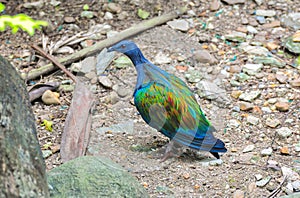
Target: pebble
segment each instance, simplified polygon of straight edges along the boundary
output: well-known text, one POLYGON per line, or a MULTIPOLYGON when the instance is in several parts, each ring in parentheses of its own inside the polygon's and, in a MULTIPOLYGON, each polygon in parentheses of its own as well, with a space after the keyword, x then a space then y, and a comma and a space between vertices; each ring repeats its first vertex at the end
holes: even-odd
POLYGON ((234 65, 235 66, 230 66, 229 72, 232 73, 240 73, 242 69, 240 66, 234 65))
POLYGON ((113 92, 110 93, 105 99, 106 103, 116 104, 116 103, 120 101, 120 99, 117 93, 113 91, 113 92))
POLYGON ((263 24, 262 27, 267 29, 270 28, 280 27, 281 23, 280 25, 280 21, 276 20, 273 21, 269 23, 263 24))
POLYGON ((248 25, 247 28, 247 30, 249 33, 256 34, 258 33, 258 30, 252 26, 248 25))
POLYGON ((289 155, 289 150, 287 146, 284 146, 280 148, 280 153, 283 155, 289 155))
POLYGON ((52 155, 52 151, 50 150, 42 150, 42 155, 44 159, 45 159, 51 156, 52 155))
POLYGON ((112 13, 115 13, 116 14, 121 12, 122 10, 122 8, 119 4, 110 2, 110 4, 109 2, 106 8, 106 10, 112 13))
POLYGON ((192 83, 196 83, 203 79, 204 77, 201 72, 192 70, 188 70, 190 71, 186 72, 185 77, 187 78, 188 82, 192 83))
POLYGON ((175 20, 167 22, 167 26, 168 25, 173 29, 179 30, 185 32, 187 32, 189 29, 190 28, 189 25, 188 21, 187 21, 183 19, 178 19, 176 20, 175 20))
POLYGON ((266 45, 266 48, 270 50, 271 51, 276 49, 280 46, 277 44, 272 42, 268 42, 266 45))
POLYGON ((114 18, 113 14, 110 12, 105 12, 104 17, 102 17, 106 20, 110 20, 114 18))
POLYGON ((246 111, 253 109, 254 105, 252 103, 241 101, 240 103, 239 101, 239 106, 241 110, 246 111))
POLYGON ((170 57, 166 56, 167 55, 162 53, 164 52, 159 51, 155 57, 154 60, 155 63, 160 64, 166 64, 170 63, 172 59, 170 57))
POLYGON ((287 127, 282 127, 276 130, 276 131, 279 136, 283 138, 286 138, 292 135, 292 131, 287 127))
POLYGON ((197 50, 196 52, 195 50, 194 56, 195 60, 201 63, 205 63, 214 64, 218 62, 218 60, 211 54, 210 53, 208 50, 197 50))
POLYGON ((278 81, 283 84, 285 84, 288 78, 288 77, 282 74, 276 74, 275 76, 278 81))
POLYGON ((220 5, 220 1, 218 0, 212 0, 211 5, 210 3, 210 8, 208 8, 212 11, 215 11, 219 9, 220 5))
POLYGON ((273 119, 269 117, 266 119, 266 125, 272 128, 275 128, 281 124, 281 121, 275 118, 273 119))
POLYGON ((241 190, 236 190, 233 194, 233 198, 244 198, 245 196, 245 192, 241 190))
POLYGON ((238 128, 239 127, 241 123, 237 120, 236 119, 233 119, 229 120, 227 124, 229 126, 227 127, 238 128))
POLYGON ((290 13, 286 15, 283 15, 280 20, 283 25, 284 26, 293 28, 295 30, 299 30, 300 28, 300 12, 295 12, 297 13, 290 13))
POLYGON ((257 181, 261 180, 263 177, 261 174, 256 174, 254 175, 257 181))
POLYGON ((271 179, 271 176, 269 176, 265 177, 265 178, 261 180, 256 182, 256 185, 259 187, 263 187, 267 184, 268 184, 271 179))
POLYGON ((265 65, 269 65, 273 67, 283 68, 285 65, 285 63, 273 57, 266 57, 267 55, 266 56, 256 57, 255 57, 253 61, 255 62, 253 63, 261 63, 265 65))
POLYGON ((96 58, 93 56, 91 56, 86 58, 81 62, 81 66, 80 68, 81 72, 86 73, 88 73, 94 70, 95 70, 96 64, 96 58))
POLYGON ((264 156, 271 156, 273 151, 272 148, 266 148, 268 149, 264 149, 261 151, 261 155, 264 156))
POLYGON ((236 42, 244 42, 246 40, 247 34, 241 32, 235 31, 233 31, 229 34, 225 35, 225 39, 236 42))
POLYGON ((94 12, 90 11, 82 11, 80 16, 83 17, 90 19, 94 17, 94 12))
POLYGON ((75 18, 73 17, 67 16, 64 18, 64 22, 69 23, 74 23, 75 22, 75 18))
POLYGON ((44 3, 44 1, 37 1, 33 2, 28 2, 23 4, 24 9, 25 8, 27 8, 32 9, 30 8, 41 9, 43 7, 44 3))
POLYGON ((294 146, 294 148, 296 152, 300 152, 300 142, 294 146))
POLYGON ((196 88, 197 86, 198 90, 197 92, 200 97, 203 97, 211 100, 218 99, 225 101, 223 102, 229 101, 229 100, 226 95, 226 91, 224 89, 220 88, 214 83, 211 82, 207 80, 201 80, 200 82, 196 83, 196 88))
POLYGON ((266 20, 264 16, 256 16, 256 20, 260 23, 258 24, 265 24, 266 22, 266 20))
POLYGON ((256 90, 252 91, 251 91, 243 93, 239 96, 239 99, 244 101, 251 102, 255 99, 260 96, 261 92, 262 91, 256 90))
POLYGON ((68 92, 73 92, 75 88, 76 87, 72 84, 73 85, 63 84, 61 85, 60 85, 58 89, 59 91, 68 92))
POLYGON ((98 79, 99 83, 103 86, 107 88, 112 88, 113 83, 111 81, 107 76, 99 76, 98 79))
POLYGON ((262 10, 258 9, 260 10, 256 10, 255 14, 258 16, 261 16, 272 17, 276 15, 276 11, 274 10, 262 10))
POLYGON ((292 184, 294 191, 298 192, 299 190, 300 192, 300 180, 295 180, 297 181, 293 181, 292 184))
POLYGON ((247 145, 243 150, 242 152, 245 153, 253 151, 255 147, 252 143, 251 145, 247 145))
POLYGON ((293 80, 289 82, 292 87, 300 87, 300 78, 293 80))
MULTIPOLYGON (((239 90, 235 90, 231 92, 231 96, 236 99, 239 98, 239 97, 242 93, 243 92, 239 90)), ((241 105, 240 104, 240 106, 241 106, 241 105)))
POLYGON ((276 109, 282 112, 285 112, 289 110, 289 103, 285 102, 279 102, 275 103, 275 105, 276 109))
POLYGON ((263 65, 264 64, 252 64, 249 63, 245 64, 242 68, 243 72, 244 72, 250 75, 254 75, 260 71, 262 69, 263 65))
POLYGON ((59 93, 55 92, 50 91, 52 90, 48 90, 44 92, 42 96, 42 100, 44 104, 49 105, 54 104, 58 105, 56 104, 60 104, 59 95, 59 93))
POLYGON ((125 97, 130 94, 131 91, 128 89, 124 87, 120 86, 119 85, 117 89, 117 93, 120 97, 124 98, 122 97, 125 97))
POLYGON ((267 102, 271 104, 275 104, 277 102, 277 98, 270 98, 270 100, 269 98, 267 102))
POLYGON ((257 125, 259 122, 259 118, 255 117, 256 116, 249 115, 247 118, 247 123, 249 123, 253 125, 257 125))

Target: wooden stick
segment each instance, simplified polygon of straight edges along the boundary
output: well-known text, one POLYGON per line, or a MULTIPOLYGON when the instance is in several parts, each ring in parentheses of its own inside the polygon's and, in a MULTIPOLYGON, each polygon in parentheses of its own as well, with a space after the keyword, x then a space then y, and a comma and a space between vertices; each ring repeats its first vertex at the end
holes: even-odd
POLYGON ((35 45, 30 46, 39 52, 39 53, 48 59, 61 69, 63 71, 76 83, 78 80, 76 76, 71 73, 71 72, 66 69, 66 67, 59 62, 58 63, 57 59, 52 56, 53 55, 48 54, 42 49, 36 45, 35 45))
MULTIPOLYGON (((83 49, 68 56, 64 58, 59 59, 59 62, 65 64, 63 65, 68 65, 83 58, 100 52, 103 48, 108 47, 118 42, 127 38, 135 35, 152 28, 159 25, 163 24, 170 20, 174 19, 185 13, 187 9, 185 6, 181 8, 164 15, 156 17, 146 21, 140 23, 127 29, 122 31, 113 37, 104 40, 97 43, 92 46, 83 49)), ((57 68, 52 64, 48 64, 37 69, 32 70, 28 73, 22 73, 21 76, 24 79, 31 80, 36 78, 44 74, 52 72, 57 68)))

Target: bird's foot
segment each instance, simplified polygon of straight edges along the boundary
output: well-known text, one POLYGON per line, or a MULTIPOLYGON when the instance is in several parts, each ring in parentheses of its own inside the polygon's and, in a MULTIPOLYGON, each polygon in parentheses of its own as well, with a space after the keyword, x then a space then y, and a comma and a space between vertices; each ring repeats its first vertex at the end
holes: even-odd
POLYGON ((177 143, 173 141, 170 141, 167 145, 167 147, 163 156, 161 160, 159 161, 162 162, 163 162, 170 158, 175 157, 180 157, 183 151, 181 149, 181 145, 180 145, 177 143))

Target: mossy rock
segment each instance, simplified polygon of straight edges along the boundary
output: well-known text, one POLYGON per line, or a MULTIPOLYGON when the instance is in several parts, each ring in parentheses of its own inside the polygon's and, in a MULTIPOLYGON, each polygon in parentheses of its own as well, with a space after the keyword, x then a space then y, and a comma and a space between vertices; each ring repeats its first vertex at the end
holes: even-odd
POLYGON ((139 184, 137 180, 119 165, 104 157, 88 156, 83 156, 67 162, 60 166, 55 168, 48 172, 48 181, 50 189, 50 197, 74 197, 78 198, 83 197, 149 197, 145 189, 139 184))

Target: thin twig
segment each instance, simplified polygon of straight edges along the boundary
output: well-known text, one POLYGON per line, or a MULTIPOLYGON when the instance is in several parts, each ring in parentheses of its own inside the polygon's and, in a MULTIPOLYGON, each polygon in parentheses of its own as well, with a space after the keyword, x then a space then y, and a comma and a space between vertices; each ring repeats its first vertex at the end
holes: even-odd
POLYGON ((283 185, 287 177, 286 174, 283 179, 277 188, 273 191, 272 192, 267 198, 275 198, 278 193, 280 192, 283 185))
POLYGON ((76 76, 71 73, 71 72, 66 69, 66 67, 59 62, 58 62, 56 58, 55 58, 51 55, 47 53, 39 47, 36 45, 34 45, 30 46, 39 52, 39 53, 48 59, 53 62, 53 64, 57 66, 69 76, 75 83, 79 81, 78 80, 76 76))

